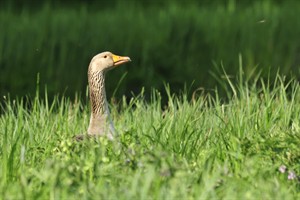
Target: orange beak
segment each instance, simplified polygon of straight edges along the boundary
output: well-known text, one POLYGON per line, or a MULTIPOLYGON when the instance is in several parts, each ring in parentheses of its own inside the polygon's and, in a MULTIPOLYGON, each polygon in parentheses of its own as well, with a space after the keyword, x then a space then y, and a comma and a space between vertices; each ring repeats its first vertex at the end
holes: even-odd
POLYGON ((129 57, 125 56, 121 56, 115 55, 113 54, 112 56, 114 64, 114 66, 120 65, 124 63, 130 62, 131 60, 129 57))

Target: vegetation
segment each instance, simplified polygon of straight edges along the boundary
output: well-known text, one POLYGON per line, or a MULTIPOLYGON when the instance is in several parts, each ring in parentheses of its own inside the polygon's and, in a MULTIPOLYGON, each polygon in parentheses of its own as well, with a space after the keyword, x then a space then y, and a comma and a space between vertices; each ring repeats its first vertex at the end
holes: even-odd
POLYGON ((243 80, 242 72, 237 85, 228 80, 224 86, 227 90, 228 102, 224 102, 217 91, 212 95, 194 91, 193 98, 188 100, 188 90, 177 96, 172 95, 168 86, 166 86, 167 106, 163 107, 161 93, 157 91, 152 91, 151 102, 146 103, 143 97, 143 93, 131 99, 129 103, 125 100, 111 106, 112 114, 120 136, 114 141, 108 141, 104 138, 82 142, 75 142, 71 137, 84 131, 88 125, 89 114, 87 102, 73 101, 66 97, 56 97, 53 103, 49 103, 47 95, 41 100, 38 91, 34 99, 13 100, 6 97, 3 114, 0 119, 0 193, 2 199, 163 199, 299 199, 300 149, 300 98, 299 83, 294 80, 286 80, 278 76, 274 82, 266 84, 256 76, 251 82, 243 80), (289 174, 294 173, 294 178, 289 174))
POLYGON ((114 5, 103 1, 90 1, 85 3, 72 1, 45 0, 31 6, 17 0, 8 0, 1 4, 0 17, 0 199, 200 199, 300 199, 300 88, 299 84, 300 40, 299 2, 290 0, 242 1, 230 0, 176 1, 129 1, 113 0, 114 5), (119 134, 113 142, 102 137, 77 143, 72 137, 85 132, 88 126, 90 112, 87 91, 87 68, 92 56, 105 50, 109 50, 117 54, 130 56, 133 62, 107 74, 107 88, 112 116, 119 134), (38 73, 38 85, 35 80, 38 73))
MULTIPOLYGON (((118 54, 131 56, 133 62, 109 74, 107 88, 110 96, 112 94, 123 74, 128 73, 117 91, 116 96, 123 94, 130 95, 132 90, 136 95, 144 85, 148 94, 151 87, 163 91, 163 82, 170 83, 174 92, 183 88, 183 82, 189 85, 194 81, 193 89, 204 87, 210 89, 219 84, 210 74, 218 73, 221 61, 229 75, 235 75, 238 70, 238 54, 243 55, 245 75, 249 77, 255 67, 262 72, 261 76, 265 78, 269 75, 273 80, 280 66, 280 74, 299 76, 300 32, 300 22, 298 16, 300 5, 298 1, 287 1, 281 4, 274 1, 244 1, 239 4, 233 0, 202 4, 190 1, 184 4, 179 1, 174 3, 156 4, 151 6, 140 4, 135 1, 124 5, 123 1, 117 1, 109 6, 101 3, 93 6, 87 4, 62 7, 55 4, 47 3, 35 8, 26 7, 15 9, 9 7, 3 7, 0 12, 0 66, 1 70, 0 83, 0 92, 1 96, 9 93, 13 96, 34 95, 36 74, 40 72, 41 80, 41 85, 47 85, 49 97, 62 93, 73 98, 75 91, 84 93, 87 83, 86 70, 92 56, 105 50, 109 50, 118 54)), ((13 1, 9 1, 11 5, 15 5, 13 1)))

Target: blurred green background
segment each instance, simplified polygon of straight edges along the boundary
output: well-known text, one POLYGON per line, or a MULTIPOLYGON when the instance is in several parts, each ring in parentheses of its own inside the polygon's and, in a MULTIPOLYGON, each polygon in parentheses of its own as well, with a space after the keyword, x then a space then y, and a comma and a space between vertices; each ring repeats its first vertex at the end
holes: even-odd
POLYGON ((35 93, 37 74, 40 73, 40 87, 43 91, 46 84, 49 97, 62 93, 72 98, 76 92, 85 94, 87 85, 87 68, 91 59, 95 54, 108 50, 116 54, 130 56, 133 62, 107 73, 106 86, 109 98, 117 87, 116 98, 124 94, 129 96, 133 93, 138 93, 144 86, 148 92, 153 87, 159 90, 164 90, 164 82, 170 83, 173 92, 177 92, 183 89, 185 84, 189 87, 192 83, 191 91, 200 87, 210 91, 220 84, 213 74, 222 75, 222 64, 226 72, 233 77, 238 73, 240 54, 243 60, 243 69, 246 77, 250 77, 253 72, 257 74, 261 71, 261 78, 274 77, 278 71, 282 74, 299 77, 300 53, 300 1, 280 0, 214 0, 192 1, 173 0, 159 1, 141 0, 125 1, 121 0, 101 1, 65 1, 61 2, 57 0, 31 1, 12 0, 0 2, 0 90, 1 98, 8 93, 12 96, 21 96, 35 93))

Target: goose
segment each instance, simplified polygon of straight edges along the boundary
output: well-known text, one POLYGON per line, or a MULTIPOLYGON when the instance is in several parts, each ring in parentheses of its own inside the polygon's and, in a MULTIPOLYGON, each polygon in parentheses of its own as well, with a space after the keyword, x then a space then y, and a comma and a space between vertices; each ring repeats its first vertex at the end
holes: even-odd
POLYGON ((89 126, 87 130, 87 134, 81 134, 74 137, 78 141, 82 140, 86 137, 106 136, 109 140, 113 140, 116 133, 115 128, 110 116, 110 112, 108 107, 108 103, 106 98, 105 83, 105 78, 106 72, 120 65, 131 61, 130 57, 124 56, 119 56, 107 51, 100 53, 93 57, 89 65, 88 70, 88 77, 89 93, 91 108, 91 114, 90 119, 89 126))

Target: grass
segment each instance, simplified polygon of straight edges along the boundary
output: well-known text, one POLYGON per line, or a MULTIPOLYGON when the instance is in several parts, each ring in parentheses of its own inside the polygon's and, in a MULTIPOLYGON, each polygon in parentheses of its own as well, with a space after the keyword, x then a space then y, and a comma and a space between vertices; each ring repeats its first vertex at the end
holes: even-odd
POLYGON ((102 138, 96 141, 74 142, 71 136, 85 131, 88 125, 89 109, 85 101, 71 101, 65 97, 56 97, 51 104, 45 96, 43 102, 38 91, 35 98, 12 100, 7 97, 2 107, 3 113, 0 119, 0 194, 2 199, 300 199, 300 189, 299 180, 288 180, 287 175, 279 172, 278 168, 282 165, 300 175, 300 94, 298 81, 277 77, 274 83, 265 83, 258 78, 250 83, 241 79, 238 84, 233 84, 229 78, 224 86, 228 87, 228 100, 220 99, 217 89, 213 95, 202 92, 195 92, 192 99, 187 98, 188 91, 176 96, 170 93, 170 89, 166 86, 167 105, 162 105, 161 93, 153 90, 150 102, 145 102, 143 93, 133 98, 128 102, 124 99, 111 106, 111 111, 119 136, 113 143, 102 138))

